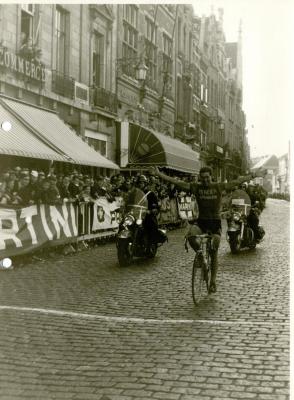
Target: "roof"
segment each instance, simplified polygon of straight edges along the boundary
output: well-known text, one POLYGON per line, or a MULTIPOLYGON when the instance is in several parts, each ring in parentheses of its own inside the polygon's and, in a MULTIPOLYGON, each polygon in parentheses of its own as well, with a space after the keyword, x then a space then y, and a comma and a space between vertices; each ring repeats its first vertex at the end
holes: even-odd
POLYGON ((153 165, 162 166, 179 171, 191 173, 198 173, 200 168, 199 158, 199 154, 191 149, 189 146, 175 139, 157 132, 146 129, 134 124, 131 124, 129 133, 130 137, 130 142, 129 165, 153 165))
POLYGON ((28 128, 11 113, 0 104, 0 127, 3 122, 8 121, 11 123, 11 130, 5 131, 0 128, 0 154, 2 154, 25 157, 51 160, 67 162, 67 158, 57 152, 33 134, 31 130, 28 128))
POLYGON ((51 111, 40 108, 10 99, 1 97, 1 101, 14 116, 31 130, 35 135, 49 146, 66 158, 68 162, 84 165, 88 165, 98 167, 114 169, 120 169, 116 164, 104 157, 98 152, 92 148, 79 137, 74 130, 67 125, 59 118, 57 114, 51 111))
POLYGON ((251 170, 255 170, 259 168, 274 168, 278 167, 278 160, 276 156, 274 155, 270 155, 268 156, 263 158, 256 163, 251 169, 251 170))

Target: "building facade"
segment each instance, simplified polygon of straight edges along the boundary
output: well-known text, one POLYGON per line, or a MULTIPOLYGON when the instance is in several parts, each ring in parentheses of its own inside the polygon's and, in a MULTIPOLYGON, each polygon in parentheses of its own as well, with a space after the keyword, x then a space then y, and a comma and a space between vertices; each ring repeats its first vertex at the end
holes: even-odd
POLYGON ((114 71, 111 67, 115 56, 115 46, 113 24, 114 16, 108 6, 102 6, 98 9, 91 5, 45 4, 2 4, 0 10, 1 17, 0 22, 0 66, 1 70, 0 89, 2 94, 20 100, 25 103, 56 111, 60 118, 104 156, 115 161, 115 135, 116 103, 114 71), (101 97, 99 90, 103 93, 101 97))
POLYGON ((60 118, 97 151, 123 168, 130 165, 129 131, 132 124, 175 140, 172 144, 176 149, 179 141, 187 145, 178 147, 188 154, 190 148, 199 166, 212 165, 214 178, 219 181, 231 178, 243 172, 247 163, 245 154, 248 149, 245 130, 245 117, 242 107, 241 44, 226 44, 222 25, 223 11, 219 11, 218 19, 213 15, 201 18, 196 16, 191 5, 136 4, 1 4, 0 9, 0 91, 3 95, 20 100, 25 103, 56 111, 60 118))

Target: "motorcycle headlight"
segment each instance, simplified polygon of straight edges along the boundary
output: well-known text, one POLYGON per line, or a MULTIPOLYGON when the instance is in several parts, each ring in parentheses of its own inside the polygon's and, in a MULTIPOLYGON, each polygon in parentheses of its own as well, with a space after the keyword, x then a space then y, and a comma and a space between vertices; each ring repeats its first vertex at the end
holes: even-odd
POLYGON ((131 215, 127 215, 124 220, 124 225, 128 226, 132 225, 135 221, 135 218, 131 215))
POLYGON ((238 213, 234 213, 233 218, 234 221, 239 221, 240 219, 240 214, 238 213))

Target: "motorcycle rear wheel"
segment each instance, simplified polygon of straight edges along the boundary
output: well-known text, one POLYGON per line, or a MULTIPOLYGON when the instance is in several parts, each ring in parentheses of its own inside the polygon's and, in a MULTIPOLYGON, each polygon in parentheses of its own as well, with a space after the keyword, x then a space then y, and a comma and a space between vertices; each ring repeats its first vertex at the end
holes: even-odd
POLYGON ((130 255, 129 248, 129 242, 126 240, 122 241, 118 241, 117 246, 117 251, 118 259, 120 267, 124 267, 128 266, 132 263, 133 259, 133 257, 131 253, 130 255))
POLYGON ((249 245, 249 249, 255 249, 257 244, 258 243, 254 242, 253 243, 249 245))

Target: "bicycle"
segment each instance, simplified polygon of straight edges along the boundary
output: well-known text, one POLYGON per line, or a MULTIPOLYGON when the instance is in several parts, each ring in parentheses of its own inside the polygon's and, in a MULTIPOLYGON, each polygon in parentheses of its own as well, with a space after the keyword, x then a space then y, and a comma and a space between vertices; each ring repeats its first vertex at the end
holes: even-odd
POLYGON ((204 284, 206 284, 206 287, 208 294, 209 292, 211 276, 211 261, 212 239, 212 234, 202 234, 196 236, 196 239, 200 240, 200 249, 196 252, 193 264, 192 275, 192 295, 194 304, 197 305, 201 299, 204 284))

